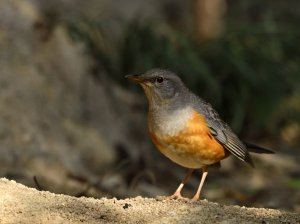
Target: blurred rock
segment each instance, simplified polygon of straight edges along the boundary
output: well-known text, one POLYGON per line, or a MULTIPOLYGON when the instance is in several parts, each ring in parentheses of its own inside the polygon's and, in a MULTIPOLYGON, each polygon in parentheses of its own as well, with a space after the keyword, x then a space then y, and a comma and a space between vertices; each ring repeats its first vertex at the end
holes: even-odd
POLYGON ((51 186, 55 191, 68 192, 68 179, 70 175, 84 177, 88 180, 94 182, 101 174, 115 163, 117 159, 116 146, 121 143, 130 153, 129 157, 137 157, 133 150, 128 148, 135 144, 130 143, 130 131, 129 127, 138 124, 142 117, 131 113, 132 107, 128 93, 119 87, 115 87, 109 82, 105 88, 101 82, 97 82, 89 75, 90 67, 87 56, 84 54, 83 47, 72 42, 61 25, 57 24, 48 27, 49 19, 36 8, 33 1, 13 1, 0 1, 0 65, 1 69, 0 80, 0 175, 13 177, 28 185, 34 185, 32 178, 34 174, 42 178, 47 186, 51 186), (88 121, 84 115, 87 109, 90 114, 88 121))

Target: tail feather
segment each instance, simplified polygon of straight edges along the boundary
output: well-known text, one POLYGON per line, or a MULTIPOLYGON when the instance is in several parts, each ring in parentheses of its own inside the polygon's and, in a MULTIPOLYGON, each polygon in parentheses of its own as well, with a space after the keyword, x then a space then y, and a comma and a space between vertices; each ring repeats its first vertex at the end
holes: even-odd
POLYGON ((249 153, 248 151, 247 153, 244 161, 248 163, 252 168, 255 168, 255 165, 250 154, 249 153))
POLYGON ((246 142, 245 141, 243 142, 247 148, 249 152, 257 153, 266 154, 274 154, 275 152, 269 149, 261 147, 252 143, 246 142))

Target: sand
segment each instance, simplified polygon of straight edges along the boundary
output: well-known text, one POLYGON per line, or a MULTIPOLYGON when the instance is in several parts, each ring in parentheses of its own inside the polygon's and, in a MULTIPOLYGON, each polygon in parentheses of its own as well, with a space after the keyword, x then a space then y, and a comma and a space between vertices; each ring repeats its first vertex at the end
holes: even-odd
POLYGON ((2 178, 0 181, 0 224, 11 223, 221 223, 225 224, 242 223, 300 223, 300 214, 291 213, 279 210, 260 208, 249 208, 237 206, 226 206, 204 200, 196 202, 190 202, 175 200, 169 200, 163 197, 157 198, 146 198, 138 197, 119 200, 115 198, 110 199, 104 198, 98 199, 81 197, 83 198, 79 198, 42 191, 27 187, 18 183, 2 178))

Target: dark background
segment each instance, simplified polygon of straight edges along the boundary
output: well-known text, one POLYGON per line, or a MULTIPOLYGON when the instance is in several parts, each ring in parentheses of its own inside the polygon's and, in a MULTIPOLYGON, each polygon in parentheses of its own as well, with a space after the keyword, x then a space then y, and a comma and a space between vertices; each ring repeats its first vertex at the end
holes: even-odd
MULTIPOLYGON (((172 163, 155 149, 148 137, 146 123, 147 102, 140 88, 123 77, 128 74, 139 74, 156 67, 167 68, 179 74, 190 89, 212 104, 241 138, 274 149, 277 154, 254 156, 256 168, 252 168, 233 158, 224 159, 221 170, 211 170, 203 190, 203 198, 220 203, 285 209, 300 212, 300 140, 300 49, 299 42, 300 2, 295 0, 278 1, 239 0, 192 0, 188 1, 172 0, 122 1, 96 0, 82 1, 54 0, 50 1, 36 0, 0 0, 0 175, 33 187, 76 196, 112 197, 125 198, 139 195, 151 197, 171 194, 177 188, 186 170, 172 163)), ((185 196, 192 196, 196 190, 201 176, 199 171, 190 180, 183 192, 185 196)))

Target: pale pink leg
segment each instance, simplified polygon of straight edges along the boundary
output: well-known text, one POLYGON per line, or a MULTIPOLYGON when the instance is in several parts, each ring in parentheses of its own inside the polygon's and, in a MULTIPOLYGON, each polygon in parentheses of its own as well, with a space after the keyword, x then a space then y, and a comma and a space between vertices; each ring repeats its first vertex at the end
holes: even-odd
POLYGON ((194 171, 193 169, 189 169, 186 175, 181 183, 173 195, 169 196, 168 199, 184 199, 186 198, 182 197, 181 192, 182 189, 189 178, 193 172, 194 171))
POLYGON ((203 173, 202 176, 198 189, 196 193, 192 199, 192 201, 196 201, 199 200, 201 191, 202 188, 206 178, 208 174, 207 168, 206 166, 202 168, 203 173))

